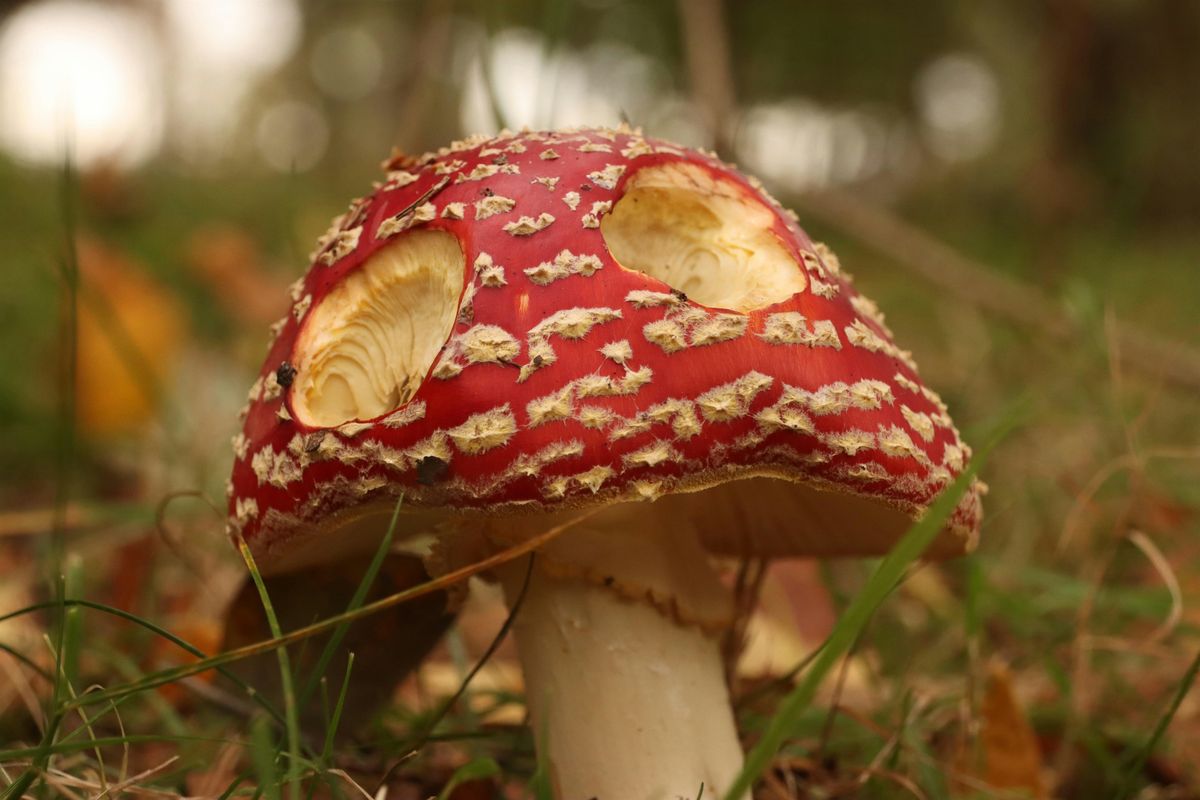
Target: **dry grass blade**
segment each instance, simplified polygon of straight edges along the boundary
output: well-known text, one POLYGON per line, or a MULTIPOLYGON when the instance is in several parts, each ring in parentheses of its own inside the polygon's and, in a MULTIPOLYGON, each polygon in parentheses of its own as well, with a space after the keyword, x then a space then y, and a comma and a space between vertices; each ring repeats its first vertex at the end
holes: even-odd
POLYGON ((165 770, 180 759, 179 755, 174 755, 158 765, 131 776, 118 783, 106 786, 102 791, 92 797, 92 800, 102 800, 109 797, 115 797, 139 782, 147 779, 165 770))
POLYGON ((1175 571, 1164 554, 1150 538, 1140 531, 1133 531, 1127 538, 1143 553, 1160 576, 1171 598, 1171 607, 1166 617, 1156 628, 1138 641, 1112 636, 1080 635, 1081 646, 1093 651, 1098 650, 1139 653, 1169 663, 1182 658, 1177 649, 1163 643, 1177 629, 1183 617, 1184 607, 1183 593, 1175 571))
POLYGON ((0 652, 0 670, 7 675, 7 684, 12 687, 21 700, 30 716, 37 726, 39 731, 44 731, 46 723, 44 712, 38 700, 36 692, 28 678, 21 669, 17 658, 7 652, 0 652))
POLYGON ((1200 460, 1200 448, 1156 448, 1139 454, 1127 453, 1112 460, 1099 469, 1089 480, 1085 487, 1077 495, 1066 517, 1058 545, 1060 551, 1071 545, 1078 537, 1085 511, 1090 507, 1096 495, 1108 480, 1124 470, 1139 470, 1147 463, 1154 460, 1200 460))
POLYGON ((69 796, 83 798, 83 796, 70 791, 67 787, 95 792, 89 796, 89 800, 104 800, 116 797, 123 793, 127 793, 153 797, 165 797, 176 798, 180 796, 177 792, 139 786, 138 783, 162 772, 177 762, 180 757, 176 755, 155 766, 129 777, 117 784, 102 786, 102 780, 90 780, 76 776, 59 769, 51 769, 46 772, 46 780, 58 791, 69 796))
POLYGON ((366 800, 378 800, 369 793, 345 771, 339 768, 332 768, 327 770, 327 774, 331 774, 343 779, 347 783, 359 794, 366 800))

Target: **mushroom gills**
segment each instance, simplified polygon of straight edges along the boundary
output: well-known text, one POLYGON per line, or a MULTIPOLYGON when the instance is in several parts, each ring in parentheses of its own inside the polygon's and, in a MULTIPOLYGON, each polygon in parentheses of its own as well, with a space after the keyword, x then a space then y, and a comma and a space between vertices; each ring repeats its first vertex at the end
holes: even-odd
POLYGON ((683 161, 640 169, 630 178, 623 196, 601 221, 601 231, 610 252, 621 266, 657 278, 700 304, 745 312, 783 301, 807 287, 804 270, 783 246, 773 229, 778 218, 772 210, 742 187, 698 165, 683 161))
POLYGON ((415 393, 450 334, 465 281, 465 258, 456 236, 441 230, 414 230, 401 235, 340 281, 310 312, 299 335, 293 360, 298 371, 292 389, 292 410, 301 423, 317 427, 333 427, 349 421, 374 419, 406 403, 415 393))

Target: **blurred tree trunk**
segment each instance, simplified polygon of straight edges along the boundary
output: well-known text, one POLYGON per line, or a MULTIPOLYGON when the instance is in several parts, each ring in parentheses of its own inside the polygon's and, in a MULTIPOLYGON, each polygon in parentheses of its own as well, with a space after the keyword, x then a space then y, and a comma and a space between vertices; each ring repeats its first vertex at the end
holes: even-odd
POLYGON ((725 8, 722 0, 678 0, 678 9, 685 46, 688 74, 692 98, 704 116, 706 124, 713 138, 713 147, 722 157, 733 158, 732 135, 736 97, 725 8))
POLYGON ((1029 197, 1037 235, 1039 271, 1046 283, 1055 283, 1060 276, 1067 230, 1094 202, 1098 182, 1094 170, 1092 138, 1100 128, 1100 118, 1110 106, 1104 101, 1115 94, 1105 44, 1106 35, 1091 0, 1048 0, 1045 7, 1042 49, 1045 72, 1044 96, 1046 128, 1043 151, 1035 168, 1029 197))
POLYGON ((1153 133, 1153 143, 1145 154, 1146 181, 1140 188, 1140 211, 1154 219, 1194 225, 1200 211, 1200 56, 1200 4, 1192 0, 1163 0, 1134 6, 1146 16, 1146 27, 1140 39, 1142 47, 1132 55, 1133 63, 1126 65, 1132 82, 1128 94, 1137 100, 1140 89, 1151 90, 1151 105, 1130 122, 1146 127, 1153 133))
POLYGON ((1196 156, 1200 132, 1200 103, 1196 103, 1197 81, 1200 77, 1200 4, 1189 0, 1126 4, 1101 3, 1090 0, 1047 0, 1041 44, 1045 78, 1043 93, 1046 126, 1041 154, 1031 176, 1029 199, 1038 234, 1038 256, 1046 278, 1053 283, 1071 225, 1089 218, 1135 217, 1129 222, 1164 223, 1195 219, 1200 212, 1200 160, 1196 156))

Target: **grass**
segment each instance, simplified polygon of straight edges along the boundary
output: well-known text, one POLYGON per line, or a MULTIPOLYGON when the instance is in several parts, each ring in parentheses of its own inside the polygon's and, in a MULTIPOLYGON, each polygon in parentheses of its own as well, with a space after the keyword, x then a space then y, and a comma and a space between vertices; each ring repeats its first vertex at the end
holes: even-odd
POLYGON ((902 537, 879 565, 860 592, 845 610, 800 681, 783 699, 757 743, 747 755, 744 768, 725 793, 725 800, 737 800, 745 795, 769 767, 796 724, 802 711, 810 706, 819 687, 830 671, 860 636, 882 602, 902 582, 905 573, 933 541, 975 478, 984 458, 982 453, 930 507, 925 516, 902 537))
POLYGON ((1134 748, 1131 753, 1121 781, 1113 796, 1113 800, 1125 800, 1135 794, 1135 790, 1147 761, 1156 750, 1185 698, 1194 685, 1200 668, 1200 653, 1197 653, 1186 670, 1169 704, 1142 745, 1134 748))
MULTIPOLYGON (((298 800, 301 789, 299 780, 300 760, 300 731, 292 669, 286 645, 275 648, 278 661, 285 706, 285 719, 287 750, 287 767, 284 779, 288 786, 290 800, 298 800)), ((238 540, 238 547, 257 590, 268 621, 271 634, 276 639, 280 639, 283 634, 267 589, 249 548, 243 540, 238 540)), ((262 744, 257 734, 254 738, 256 751, 262 744)), ((256 767, 261 770, 261 756, 256 756, 256 767)))

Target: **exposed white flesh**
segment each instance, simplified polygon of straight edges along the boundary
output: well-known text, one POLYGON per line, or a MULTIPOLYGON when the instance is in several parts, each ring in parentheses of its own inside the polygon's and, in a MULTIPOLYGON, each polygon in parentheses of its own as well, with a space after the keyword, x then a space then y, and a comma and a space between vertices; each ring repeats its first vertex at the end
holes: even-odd
POLYGON ((785 300, 806 287, 805 273, 771 230, 775 217, 768 207, 733 182, 718 177, 696 165, 682 163, 643 168, 631 178, 621 199, 601 221, 601 229, 610 252, 622 266, 650 275, 687 294, 689 298, 704 305, 747 311, 785 300))
MULTIPOLYGON (((628 585, 652 579, 646 595, 728 594, 709 567, 685 575, 670 565, 651 576, 641 558, 629 575, 620 574, 619 558, 608 559, 611 576, 602 576, 599 582, 572 577, 555 577, 540 567, 535 569, 514 626, 535 736, 557 800, 673 800, 697 797, 702 783, 705 797, 720 797, 740 770, 743 759, 730 704, 717 637, 660 610, 651 602, 629 599, 606 587, 604 577, 628 585)), ((667 566, 676 558, 691 563, 693 552, 678 553, 678 547, 701 552, 695 536, 647 536, 666 550, 658 561, 667 566)), ((514 602, 525 575, 525 561, 507 567, 501 576, 509 602, 514 602)), ((619 557, 622 543, 616 542, 613 553, 619 557)), ((574 530, 558 541, 572 538, 574 530)))
POLYGON ((373 419, 401 405, 413 395, 450 333, 464 281, 465 258, 455 236, 444 231, 412 230, 400 236, 339 283, 309 314, 296 344, 296 377, 291 400, 298 419, 308 425, 330 427, 352 420, 373 419))

